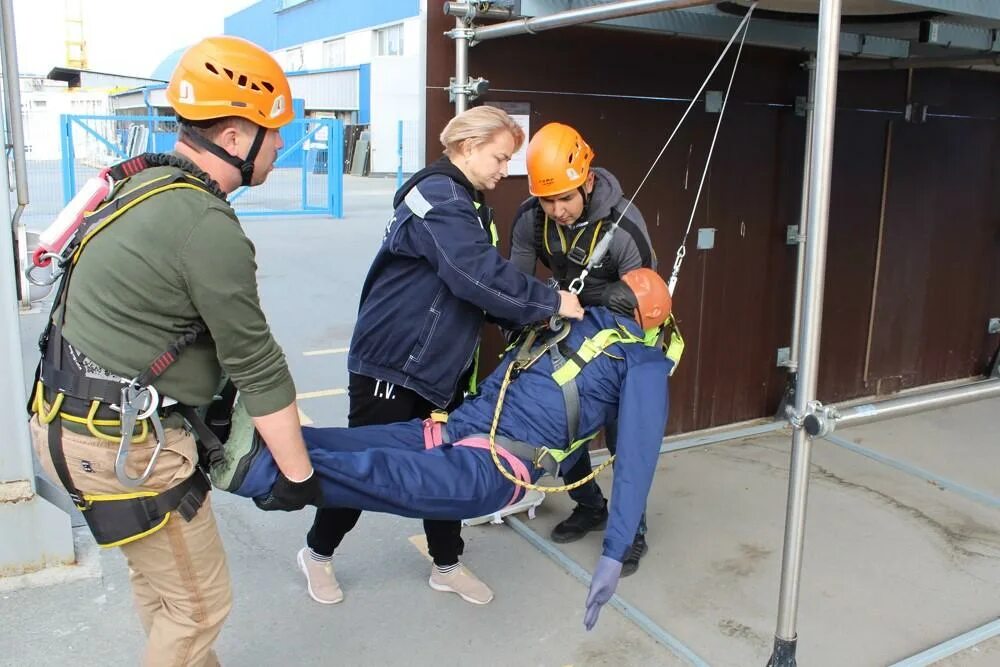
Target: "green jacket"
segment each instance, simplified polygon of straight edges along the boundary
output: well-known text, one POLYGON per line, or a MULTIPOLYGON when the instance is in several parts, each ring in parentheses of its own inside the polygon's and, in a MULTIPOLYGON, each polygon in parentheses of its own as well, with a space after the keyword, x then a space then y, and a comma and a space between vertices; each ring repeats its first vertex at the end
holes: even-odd
MULTIPOLYGON (((92 239, 81 254, 68 288, 63 338, 109 372, 128 378, 135 377, 200 317, 209 331, 180 353, 176 361, 154 384, 160 393, 196 407, 211 402, 224 370, 240 391, 244 405, 252 416, 266 415, 293 403, 296 391, 282 351, 274 339, 260 307, 256 279, 255 249, 228 203, 205 191, 178 189, 157 194, 128 211, 92 239)), ((169 172, 173 167, 155 167, 142 172, 125 184, 128 188, 169 172)))

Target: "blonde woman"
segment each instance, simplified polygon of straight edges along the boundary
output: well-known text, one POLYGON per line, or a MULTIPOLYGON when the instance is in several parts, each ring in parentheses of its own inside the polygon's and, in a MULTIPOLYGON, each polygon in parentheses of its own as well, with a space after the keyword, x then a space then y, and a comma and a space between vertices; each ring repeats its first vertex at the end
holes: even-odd
MULTIPOLYGON (((575 294, 556 290, 520 271, 497 252, 493 215, 482 195, 507 175, 507 162, 524 141, 523 131, 503 110, 481 105, 452 118, 439 136, 445 154, 409 179, 395 194, 393 214, 364 284, 349 356, 349 427, 424 419, 435 409, 453 410, 462 400, 473 378, 481 328, 486 317, 514 327, 546 319, 556 313, 579 320, 584 314, 575 294)), ((330 563, 335 550, 360 517, 361 511, 347 508, 320 508, 297 560, 306 577, 310 596, 319 603, 332 604, 344 599, 330 563)), ((459 521, 425 520, 424 525, 433 566, 428 585, 434 590, 455 593, 472 604, 488 604, 494 592, 458 561, 463 549, 459 521)))

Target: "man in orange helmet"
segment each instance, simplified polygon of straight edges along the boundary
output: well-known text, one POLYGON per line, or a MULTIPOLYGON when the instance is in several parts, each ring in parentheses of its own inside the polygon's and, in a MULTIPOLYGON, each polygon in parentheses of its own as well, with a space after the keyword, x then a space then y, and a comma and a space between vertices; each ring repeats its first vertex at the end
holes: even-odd
POLYGON ((205 446, 207 439, 195 409, 210 404, 225 375, 229 377, 278 466, 275 483, 263 508, 291 510, 320 502, 320 489, 303 441, 295 400, 295 388, 282 351, 274 339, 259 305, 254 250, 226 196, 240 186, 264 183, 283 144, 278 130, 293 119, 289 85, 279 65, 268 53, 250 42, 229 36, 204 39, 184 53, 165 92, 179 118, 179 137, 174 153, 145 155, 110 168, 116 182, 108 203, 84 219, 85 226, 96 220, 68 269, 43 338, 39 386, 33 399, 32 440, 47 475, 62 482, 101 546, 119 546, 128 561, 135 603, 148 638, 142 665, 183 667, 219 664, 212 647, 231 608, 231 588, 224 550, 211 508, 207 479, 199 467, 198 445, 184 422, 189 422, 205 446))
MULTIPOLYGON (((511 260, 520 270, 533 275, 539 262, 549 269, 561 289, 567 289, 588 264, 597 244, 616 222, 620 220, 607 252, 590 270, 579 298, 583 306, 605 305, 612 308, 629 295, 620 279, 630 271, 642 267, 656 269, 656 259, 642 215, 634 204, 629 205, 615 176, 605 169, 590 166, 595 153, 576 129, 561 123, 549 123, 538 130, 529 143, 526 156, 530 197, 521 205, 513 223, 511 260)), ((604 529, 608 518, 607 503, 597 483, 590 482, 569 493, 577 504, 570 517, 558 524, 550 534, 554 542, 563 543, 579 540, 590 531, 604 529)), ((644 515, 623 568, 624 577, 634 573, 647 549, 644 515)), ((585 452, 563 477, 568 484, 587 477, 591 468, 590 458, 585 452)), ((617 443, 615 426, 611 423, 604 434, 610 452, 614 453, 617 443)))

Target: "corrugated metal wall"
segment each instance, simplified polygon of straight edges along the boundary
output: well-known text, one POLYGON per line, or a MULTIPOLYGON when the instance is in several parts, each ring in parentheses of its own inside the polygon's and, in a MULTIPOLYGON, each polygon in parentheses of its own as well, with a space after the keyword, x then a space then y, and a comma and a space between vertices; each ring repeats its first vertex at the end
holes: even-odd
POLYGON ((328 70, 301 74, 293 74, 288 77, 293 98, 308 100, 308 110, 359 110, 359 68, 332 71, 328 70))
MULTIPOLYGON (((913 100, 930 105, 931 113, 982 118, 936 117, 916 126, 901 119, 907 87, 906 72, 842 73, 840 87, 819 397, 831 401, 979 374, 1000 340, 986 333, 987 318, 1000 316, 1000 123, 1000 78, 990 74, 956 71, 918 71, 912 85, 913 100), (881 228, 881 258, 875 287, 881 228), (891 152, 886 150, 891 125, 891 152)), ((673 381, 670 432, 686 431, 774 414, 787 378, 776 365, 776 349, 790 344, 796 249, 786 244, 786 226, 798 224, 805 121, 794 113, 795 96, 807 92, 802 54, 748 47, 736 83, 694 226, 716 228, 715 249, 695 251, 693 238, 675 298, 675 311, 690 345, 673 381)), ((683 102, 631 99, 624 96, 683 98, 693 94, 721 50, 722 44, 590 28, 572 28, 482 43, 470 51, 470 75, 488 77, 491 89, 485 100, 530 102, 532 129, 555 120, 575 125, 597 151, 596 164, 613 170, 629 193, 635 188, 683 110, 683 102)), ((697 107, 637 201, 649 225, 662 272, 667 276, 691 208, 717 116, 697 107)), ((443 91, 454 68, 454 43, 441 36, 453 20, 428 14, 428 157, 437 156, 437 134, 454 112, 443 91)), ((511 177, 490 194, 506 242, 515 207, 527 196, 525 177, 511 177)), ((724 90, 729 73, 725 64, 709 89, 724 90)))

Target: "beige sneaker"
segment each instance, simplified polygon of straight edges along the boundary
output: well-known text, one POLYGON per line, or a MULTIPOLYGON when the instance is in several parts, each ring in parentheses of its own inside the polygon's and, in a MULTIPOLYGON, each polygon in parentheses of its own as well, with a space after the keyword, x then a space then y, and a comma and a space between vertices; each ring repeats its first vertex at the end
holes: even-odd
POLYGON ((321 604, 335 604, 340 602, 344 599, 344 595, 336 579, 331 562, 324 563, 318 562, 310 557, 308 547, 304 547, 297 554, 298 563, 307 580, 307 587, 310 597, 321 604))
POLYGON ((430 587, 436 591, 457 593, 464 601, 479 605, 485 605, 493 599, 494 595, 491 589, 461 563, 457 568, 446 574, 439 573, 436 567, 432 567, 432 573, 429 580, 430 587))

